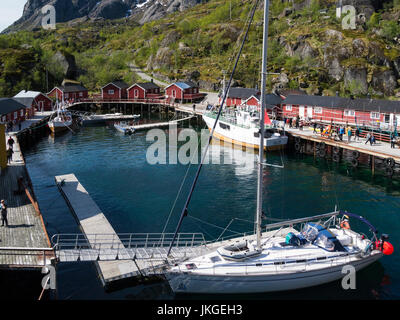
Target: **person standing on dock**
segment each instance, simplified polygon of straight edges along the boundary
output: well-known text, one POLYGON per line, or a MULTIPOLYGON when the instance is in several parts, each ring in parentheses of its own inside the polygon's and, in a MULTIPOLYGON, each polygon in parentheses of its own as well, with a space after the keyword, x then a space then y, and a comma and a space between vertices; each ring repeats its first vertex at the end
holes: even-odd
POLYGON ((351 127, 348 127, 347 130, 348 139, 348 143, 352 142, 351 141, 352 131, 351 127))
POLYGON ((395 144, 396 140, 394 133, 392 132, 390 136, 390 138, 391 148, 395 148, 395 144))
POLYGON ((371 141, 371 136, 369 132, 368 131, 368 135, 367 133, 365 144, 366 144, 371 141))
POLYGON ((357 141, 355 140, 359 141, 360 135, 360 129, 357 127, 355 131, 355 136, 354 140, 357 141))
POLYGON ((7 212, 7 207, 5 203, 5 200, 1 200, 0 207, 1 205, 1 212, 2 226, 4 226, 4 223, 6 227, 8 227, 7 212))
POLYGON ((13 146, 15 142, 13 138, 12 137, 11 135, 7 141, 9 148, 13 149, 13 146))
POLYGON ((10 164, 12 160, 12 154, 14 153, 12 148, 8 148, 6 152, 7 156, 7 160, 8 164, 10 164))

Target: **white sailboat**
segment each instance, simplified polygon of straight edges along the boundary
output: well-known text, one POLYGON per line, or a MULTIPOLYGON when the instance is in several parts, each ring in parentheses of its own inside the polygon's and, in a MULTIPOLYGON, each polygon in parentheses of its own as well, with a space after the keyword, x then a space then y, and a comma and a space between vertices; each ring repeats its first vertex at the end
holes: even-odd
POLYGON ((58 102, 56 103, 57 107, 57 112, 54 118, 52 118, 48 121, 48 125, 51 131, 55 134, 68 130, 71 130, 70 126, 71 127, 73 123, 73 119, 72 114, 61 105, 58 102))
MULTIPOLYGON (((257 207, 255 225, 255 234, 245 237, 234 238, 229 241, 206 244, 205 253, 176 263, 166 271, 165 276, 172 290, 177 293, 227 294, 236 293, 254 293, 290 290, 314 286, 340 279, 344 276, 343 271, 345 266, 352 266, 356 271, 366 267, 386 254, 392 254, 393 248, 384 234, 378 239, 377 230, 366 220, 360 216, 336 210, 330 213, 267 225, 264 232, 261 227, 262 213, 262 188, 264 143, 264 115, 265 105, 266 69, 269 1, 265 0, 264 9, 264 28, 263 51, 261 110, 259 148, 257 207), (372 233, 370 240, 363 234, 350 229, 347 220, 350 217, 364 222, 372 233)), ((188 206, 203 163, 200 163, 168 252, 172 260, 171 250, 183 219, 188 213, 188 206)), ((211 134, 210 142, 219 119, 220 112, 216 118, 211 134)))

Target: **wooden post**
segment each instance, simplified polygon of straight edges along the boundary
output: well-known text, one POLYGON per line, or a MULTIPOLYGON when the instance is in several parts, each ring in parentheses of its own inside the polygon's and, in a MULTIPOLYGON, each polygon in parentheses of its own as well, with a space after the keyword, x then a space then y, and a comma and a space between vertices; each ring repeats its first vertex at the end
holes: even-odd
POLYGON ((1 169, 5 169, 7 166, 6 144, 5 125, 6 124, 0 124, 0 165, 1 169))
POLYGON ((316 156, 316 141, 314 141, 313 154, 314 152, 314 159, 316 156))
POLYGON ((375 163, 375 156, 371 155, 371 166, 372 174, 374 177, 375 163))

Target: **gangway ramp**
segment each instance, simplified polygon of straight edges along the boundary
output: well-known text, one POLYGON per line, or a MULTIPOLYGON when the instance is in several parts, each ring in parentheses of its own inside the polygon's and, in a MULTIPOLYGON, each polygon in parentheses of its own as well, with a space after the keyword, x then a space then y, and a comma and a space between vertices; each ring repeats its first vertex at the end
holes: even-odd
MULTIPOLYGON (((113 228, 104 215, 85 189, 80 183, 74 174, 68 174, 55 177, 56 183, 61 193, 64 197, 70 209, 80 226, 82 231, 85 235, 94 234, 103 234, 109 246, 103 245, 104 254, 112 255, 113 249, 110 243, 118 244, 120 242, 113 228)), ((139 273, 138 269, 133 261, 125 260, 123 261, 111 260, 105 261, 97 261, 95 262, 104 286, 108 285, 115 281, 135 276, 139 273)), ((88 249, 95 249, 97 245, 95 239, 88 237, 88 249)), ((69 259, 73 260, 74 253, 70 251, 69 256, 62 259, 69 259)), ((87 259, 90 258, 91 252, 86 250, 87 259)))

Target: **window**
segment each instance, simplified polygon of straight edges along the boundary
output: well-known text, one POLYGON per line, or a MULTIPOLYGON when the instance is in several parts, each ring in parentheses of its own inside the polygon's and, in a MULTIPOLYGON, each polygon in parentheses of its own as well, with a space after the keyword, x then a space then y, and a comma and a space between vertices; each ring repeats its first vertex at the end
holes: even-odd
POLYGON ((81 97, 83 97, 83 92, 80 92, 79 95, 81 97))
POLYGON ((2 118, 2 122, 6 122, 6 116, 3 116, 2 118))
POLYGON ((323 109, 321 108, 323 107, 314 107, 314 113, 317 114, 322 114, 323 109))
POLYGON ((354 117, 355 115, 355 110, 350 110, 346 109, 345 111, 344 109, 344 116, 350 117, 354 117))
POLYGON ((380 117, 380 113, 378 112, 371 112, 370 114, 370 118, 373 119, 378 119, 379 121, 380 117))
POLYGON ((18 116, 17 112, 14 112, 14 118, 15 120, 18 116))
POLYGON ((108 89, 108 94, 113 95, 114 94, 114 90, 110 89, 109 91, 108 89))
POLYGON ((139 95, 139 91, 140 90, 136 89, 134 91, 134 97, 138 97, 139 95))
POLYGON ((22 108, 20 111, 20 115, 21 117, 24 116, 24 111, 22 108))
POLYGON ((292 111, 292 105, 287 105, 286 107, 286 111, 292 111))
POLYGON ((219 122, 219 126, 223 129, 226 130, 230 130, 230 126, 226 124, 219 122))

